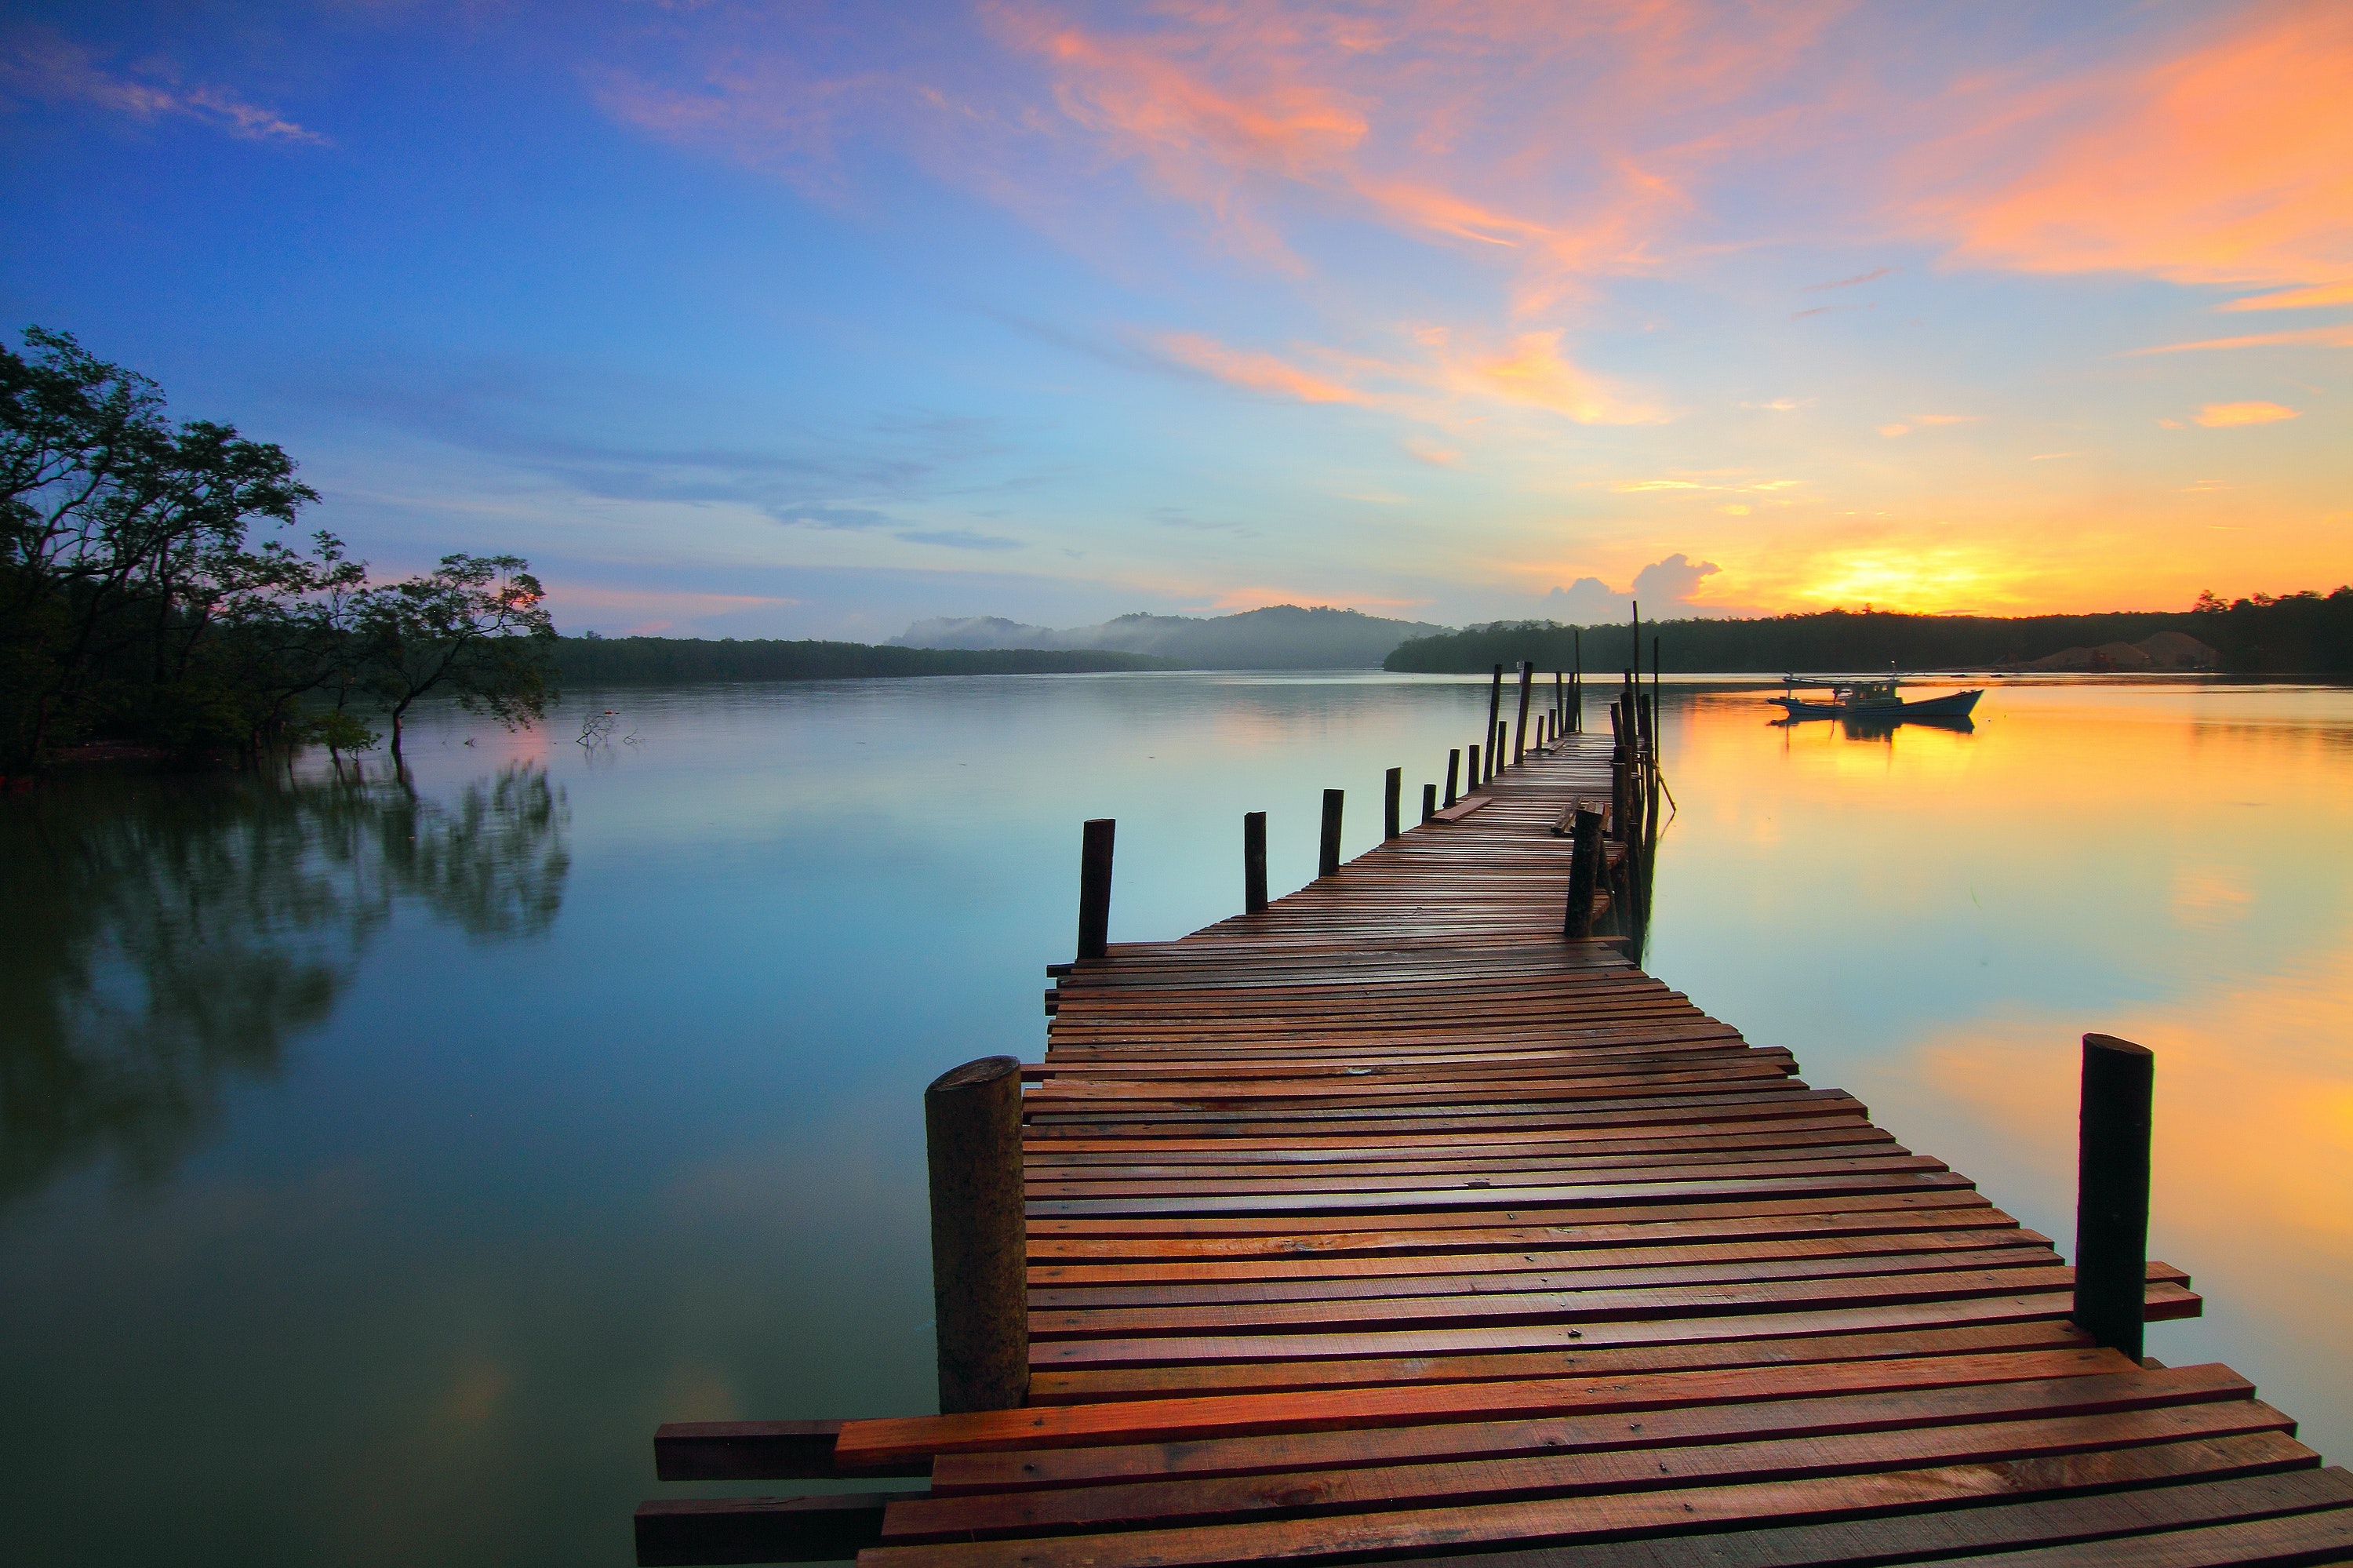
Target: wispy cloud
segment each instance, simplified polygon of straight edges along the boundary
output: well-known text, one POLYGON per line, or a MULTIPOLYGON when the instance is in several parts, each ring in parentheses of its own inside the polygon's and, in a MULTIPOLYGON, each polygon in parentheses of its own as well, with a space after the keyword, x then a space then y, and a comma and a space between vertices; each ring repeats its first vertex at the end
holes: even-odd
POLYGON ((331 145, 329 138, 225 88, 208 84, 181 85, 167 63, 148 60, 129 74, 106 69, 93 51, 49 29, 26 26, 0 40, 0 101, 13 94, 45 102, 79 102, 144 122, 176 118, 202 123, 237 139, 331 145))
POLYGON ((1891 275, 1897 270, 1893 267, 1883 266, 1856 275, 1827 282, 1806 286, 1802 291, 1820 291, 1855 287, 1891 275))
POLYGON ((2353 281, 2345 281, 2237 299, 2220 304, 2217 309, 2226 312, 2243 312, 2312 308, 2353 304, 2353 281))
POLYGON ((2353 347, 2353 324, 2348 324, 2211 339, 2154 346, 2129 352, 2136 355, 2270 346, 2304 345, 2353 347))
POLYGON ((2008 102, 1979 101, 1970 131, 1944 146, 1924 175, 1943 175, 1948 192, 1920 209, 1956 234, 1960 260, 2034 272, 2125 271, 2185 282, 2305 284, 2342 278, 2353 261, 2353 116, 2346 113, 2346 83, 2353 79, 2353 9, 2335 0, 2304 0, 2216 14, 2199 41, 2160 63, 2105 66, 2063 81, 2025 90, 2008 102))
POLYGON ((2211 428, 2227 428, 2271 423, 2300 418, 2300 411, 2269 401, 2244 401, 2205 405, 2195 418, 2195 423, 2211 428))
POLYGON ((1294 345, 1294 358, 1233 347, 1197 333, 1166 334, 1152 340, 1159 351, 1176 363, 1254 393, 1314 404, 1348 404, 1375 408, 1421 422, 1450 426, 1468 405, 1527 407, 1583 424, 1652 423, 1662 417, 1654 408, 1630 399, 1570 361, 1560 350, 1560 332, 1521 333, 1498 343, 1465 338, 1447 328, 1417 328, 1393 355, 1347 355, 1311 345, 1294 345))

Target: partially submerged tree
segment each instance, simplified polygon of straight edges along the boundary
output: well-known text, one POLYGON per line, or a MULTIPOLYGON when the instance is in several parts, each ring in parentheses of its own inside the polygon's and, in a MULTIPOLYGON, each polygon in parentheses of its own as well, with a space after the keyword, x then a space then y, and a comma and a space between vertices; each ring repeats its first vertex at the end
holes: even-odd
POLYGON ((416 702, 436 693, 453 697, 466 710, 487 712, 510 727, 536 721, 554 694, 551 675, 554 633, 541 586, 520 556, 452 554, 428 574, 365 592, 357 608, 357 683, 373 694, 391 722, 391 755, 400 758, 406 717, 416 702))

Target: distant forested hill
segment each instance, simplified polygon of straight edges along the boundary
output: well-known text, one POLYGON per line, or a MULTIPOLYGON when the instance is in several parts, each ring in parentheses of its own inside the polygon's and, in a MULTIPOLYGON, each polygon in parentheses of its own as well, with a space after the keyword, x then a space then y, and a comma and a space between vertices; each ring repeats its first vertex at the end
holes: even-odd
POLYGON ((590 636, 558 639, 555 656, 559 677, 565 684, 645 682, 679 683, 736 680, 809 680, 860 677, 1124 672, 1172 668, 1175 662, 1134 653, 1096 650, 929 650, 816 641, 664 639, 649 637, 603 638, 590 636))
POLYGON ((1096 625, 1058 630, 990 616, 919 621, 892 641, 896 645, 946 649, 1074 648, 1123 650, 1177 661, 1187 667, 1208 669, 1324 669, 1380 667, 1383 658, 1405 641, 1441 633, 1445 627, 1369 616, 1351 609, 1280 605, 1219 617, 1190 617, 1134 613, 1096 625))
MULTIPOLYGON (((1723 673, 1815 673, 2022 665, 2070 648, 2136 642, 2161 630, 2185 633, 2218 650, 2223 670, 2249 673, 2353 674, 2353 587, 2334 591, 2203 604, 2195 610, 2014 618, 1910 615, 1839 610, 1760 619, 1679 620, 1642 626, 1644 662, 1648 665, 1653 635, 1665 670, 1723 673)), ((1579 640, 1588 672, 1620 671, 1630 662, 1630 629, 1625 624, 1574 630, 1550 621, 1493 624, 1406 642, 1389 654, 1383 667, 1400 672, 1472 673, 1530 659, 1543 671, 1571 669, 1579 640)))

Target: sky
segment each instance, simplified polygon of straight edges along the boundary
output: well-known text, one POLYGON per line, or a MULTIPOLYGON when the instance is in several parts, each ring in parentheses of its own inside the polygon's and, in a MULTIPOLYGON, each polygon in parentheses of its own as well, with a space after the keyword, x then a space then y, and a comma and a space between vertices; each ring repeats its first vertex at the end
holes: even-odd
POLYGON ((2333 588, 2353 572, 2353 5, 2063 1, 1886 5, 1744 0, 731 4, 723 0, 319 0, 304 5, 14 3, 0 34, 0 329, 43 324, 160 380, 174 408, 284 445, 324 498, 308 515, 389 577, 457 550, 527 556, 565 631, 881 639, 930 615, 1082 625, 1133 610, 1203 614, 1294 601, 1440 622, 1719 614, 1851 608, 2000 614, 2187 607, 2197 594, 2333 588))

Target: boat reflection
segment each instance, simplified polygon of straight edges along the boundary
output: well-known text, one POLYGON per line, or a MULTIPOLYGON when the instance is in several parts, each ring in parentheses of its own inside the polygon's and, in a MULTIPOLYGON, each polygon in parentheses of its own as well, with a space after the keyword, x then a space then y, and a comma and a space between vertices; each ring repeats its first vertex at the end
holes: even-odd
POLYGON ((1889 740, 1899 726, 1923 727, 1966 735, 1975 733, 1976 726, 1969 715, 1900 715, 1805 714, 1794 715, 1767 721, 1771 727, 1787 729, 1835 717, 1845 738, 1860 740, 1889 740))

